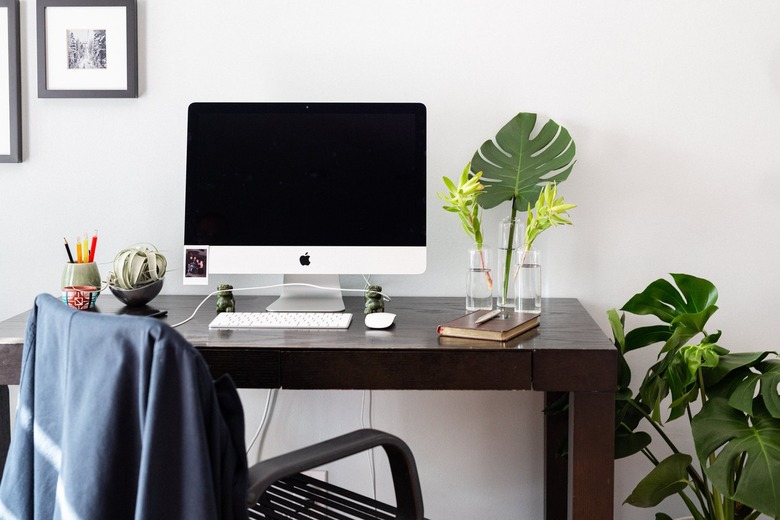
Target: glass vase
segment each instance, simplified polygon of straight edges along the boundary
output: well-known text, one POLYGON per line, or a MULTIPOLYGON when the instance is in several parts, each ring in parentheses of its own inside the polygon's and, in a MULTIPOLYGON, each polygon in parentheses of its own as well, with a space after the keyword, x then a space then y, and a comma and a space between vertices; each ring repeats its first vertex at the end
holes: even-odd
POLYGON ((496 267, 495 280, 497 293, 496 302, 496 307, 500 312, 499 316, 506 318, 509 313, 516 311, 516 302, 518 254, 522 245, 522 225, 519 220, 506 217, 499 223, 498 250, 496 261, 496 267))
POLYGON ((522 312, 541 313, 541 269, 540 252, 536 250, 532 249, 527 251, 523 251, 520 256, 517 280, 517 297, 516 310, 522 312))
POLYGON ((478 310, 492 310, 493 285, 492 272, 493 252, 491 248, 484 245, 480 248, 475 247, 468 250, 468 263, 466 294, 466 308, 467 312, 472 312, 478 310))

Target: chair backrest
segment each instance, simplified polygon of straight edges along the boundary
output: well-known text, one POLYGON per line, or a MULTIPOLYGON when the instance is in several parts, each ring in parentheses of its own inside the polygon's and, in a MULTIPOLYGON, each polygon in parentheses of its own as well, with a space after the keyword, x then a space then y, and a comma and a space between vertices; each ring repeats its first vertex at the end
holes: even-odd
POLYGON ((16 420, 0 489, 0 518, 149 519, 246 518, 246 465, 243 412, 235 387, 229 377, 214 382, 200 354, 174 330, 155 319, 108 315, 71 309, 50 295, 38 296, 27 326, 16 420))

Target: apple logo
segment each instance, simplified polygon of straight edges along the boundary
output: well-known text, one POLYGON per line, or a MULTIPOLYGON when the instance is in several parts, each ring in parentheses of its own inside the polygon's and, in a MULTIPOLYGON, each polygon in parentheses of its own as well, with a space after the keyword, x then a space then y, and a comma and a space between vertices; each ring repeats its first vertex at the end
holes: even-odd
POLYGON ((310 257, 307 251, 304 255, 300 256, 299 260, 301 265, 304 266, 309 266, 310 264, 310 257))

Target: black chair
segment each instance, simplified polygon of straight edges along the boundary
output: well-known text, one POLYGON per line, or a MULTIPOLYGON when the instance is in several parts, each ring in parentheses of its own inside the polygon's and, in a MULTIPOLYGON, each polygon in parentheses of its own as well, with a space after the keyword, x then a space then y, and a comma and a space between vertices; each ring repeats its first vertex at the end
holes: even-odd
POLYGON ((359 430, 261 462, 248 469, 245 455, 243 411, 235 387, 228 377, 214 382, 201 355, 174 330, 158 320, 73 310, 49 295, 38 296, 29 319, 24 347, 17 417, 0 489, 0 513, 17 518, 50 518, 59 515, 82 519, 134 519, 257 518, 280 519, 423 519, 423 506, 419 480, 412 452, 402 440, 390 434, 370 429, 359 430), (306 476, 301 472, 380 446, 388 456, 397 502, 391 506, 306 476))
POLYGON ((250 518, 261 518, 372 519, 422 519, 423 507, 419 481, 413 456, 407 445, 396 436, 376 430, 363 429, 258 463, 249 469, 249 489, 248 498, 250 518), (394 507, 307 476, 300 472, 371 449, 378 446, 384 448, 388 458, 393 479, 397 505, 394 507))

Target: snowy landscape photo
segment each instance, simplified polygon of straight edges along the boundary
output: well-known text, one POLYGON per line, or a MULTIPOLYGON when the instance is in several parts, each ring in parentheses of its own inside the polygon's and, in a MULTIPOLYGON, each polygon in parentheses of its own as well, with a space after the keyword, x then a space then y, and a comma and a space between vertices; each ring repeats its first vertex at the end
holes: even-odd
POLYGON ((67 29, 67 51, 68 55, 67 64, 68 69, 107 69, 107 64, 106 29, 67 29))

